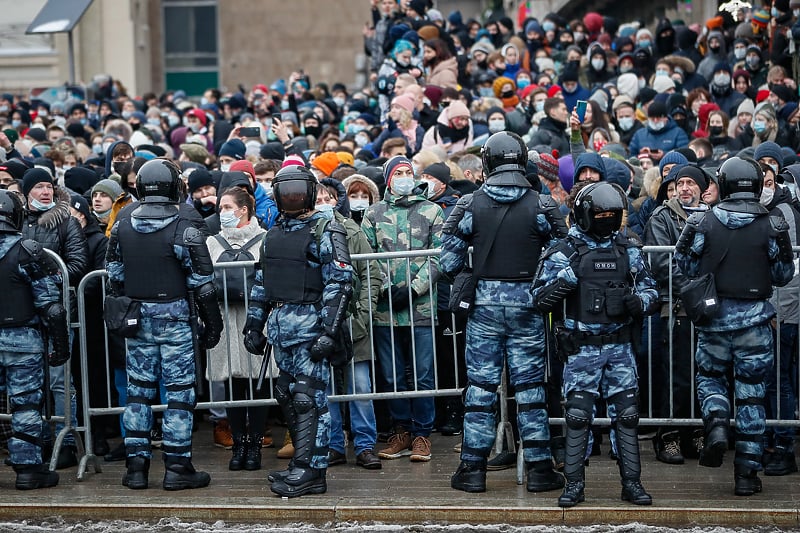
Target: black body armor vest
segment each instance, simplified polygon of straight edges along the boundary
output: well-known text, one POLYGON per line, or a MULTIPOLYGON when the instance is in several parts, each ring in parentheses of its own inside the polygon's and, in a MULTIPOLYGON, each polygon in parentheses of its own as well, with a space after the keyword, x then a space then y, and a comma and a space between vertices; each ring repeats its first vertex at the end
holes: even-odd
POLYGON ((17 327, 28 325, 37 314, 33 302, 33 295, 30 285, 19 272, 20 259, 27 259, 23 254, 27 255, 20 242, 13 246, 0 262, 0 279, 4 280, 3 285, 3 295, 0 299, 0 327, 17 327))
POLYGON ((544 242, 536 228, 536 219, 540 211, 538 192, 529 191, 518 200, 508 205, 506 216, 500 220, 504 205, 495 201, 482 190, 478 190, 473 195, 472 207, 474 256, 479 256, 478 250, 493 246, 492 251, 483 265, 474 265, 474 269, 480 279, 512 281, 530 281, 534 278, 544 242))
POLYGON ((571 293, 566 299, 567 317, 586 323, 602 324, 617 323, 626 323, 628 319, 627 311, 623 309, 609 309, 607 305, 608 296, 618 297, 630 292, 630 272, 626 243, 617 236, 612 247, 590 249, 585 244, 577 242, 572 243, 578 253, 577 268, 573 265, 578 281, 578 290, 571 293))
POLYGON ((772 293, 771 279, 768 252, 771 225, 768 216, 761 216, 746 226, 735 229, 730 229, 723 225, 712 212, 708 212, 701 223, 705 228, 705 242, 700 265, 700 275, 714 271, 716 289, 718 296, 730 298, 759 300, 769 298, 772 293))
POLYGON ((321 266, 309 267, 308 261, 318 262, 317 258, 309 257, 309 246, 315 235, 315 223, 310 223, 304 228, 288 232, 278 225, 272 227, 267 233, 263 242, 260 259, 266 300, 272 302, 311 304, 321 301, 324 286, 322 278, 321 266))
POLYGON ((118 238, 123 254, 123 263, 125 275, 125 295, 135 300, 148 301, 173 301, 187 297, 186 276, 182 265, 174 252, 173 244, 182 242, 182 236, 185 229, 190 226, 190 222, 180 217, 159 231, 152 233, 139 233, 133 229, 130 218, 125 218, 119 225, 118 238))

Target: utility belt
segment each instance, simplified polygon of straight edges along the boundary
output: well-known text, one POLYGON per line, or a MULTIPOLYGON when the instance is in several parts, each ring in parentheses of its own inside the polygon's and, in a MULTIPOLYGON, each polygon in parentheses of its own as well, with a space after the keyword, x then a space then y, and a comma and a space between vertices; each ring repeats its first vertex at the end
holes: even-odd
POLYGON ((608 344, 620 344, 632 342, 633 337, 631 326, 627 325, 613 333, 597 335, 565 328, 563 324, 555 324, 554 327, 555 346, 557 355, 560 360, 564 362, 570 357, 577 354, 582 346, 600 346, 608 344))
POLYGON ((324 307, 321 299, 314 302, 294 302, 278 301, 274 301, 270 302, 273 309, 281 308, 285 305, 291 304, 293 303, 297 305, 313 305, 318 312, 324 307))

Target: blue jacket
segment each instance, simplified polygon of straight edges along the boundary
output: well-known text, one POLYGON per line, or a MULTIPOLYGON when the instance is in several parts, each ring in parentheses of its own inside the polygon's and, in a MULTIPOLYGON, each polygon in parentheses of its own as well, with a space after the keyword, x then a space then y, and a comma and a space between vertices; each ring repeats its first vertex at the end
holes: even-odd
POLYGON ((681 148, 687 146, 689 142, 686 132, 682 129, 670 118, 665 127, 661 130, 657 132, 653 130, 648 126, 640 129, 636 132, 630 142, 629 148, 631 156, 636 156, 643 147, 660 150, 664 153, 677 148, 681 148))

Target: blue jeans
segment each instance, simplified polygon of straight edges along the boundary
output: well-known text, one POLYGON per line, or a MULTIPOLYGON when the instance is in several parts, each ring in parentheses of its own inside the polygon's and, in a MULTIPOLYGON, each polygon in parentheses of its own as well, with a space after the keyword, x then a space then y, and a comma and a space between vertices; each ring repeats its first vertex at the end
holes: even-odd
MULTIPOLYGON (((775 336, 777 352, 774 366, 766 375, 765 384, 768 401, 766 405, 768 419, 795 420, 796 397, 796 363, 795 359, 797 350, 798 324, 781 323, 780 328, 780 343, 775 336)), ((775 438, 774 445, 781 445, 792 449, 796 431, 791 427, 775 427, 770 429, 775 438)))
MULTIPOLYGON (((356 400, 347 403, 351 419, 351 430, 354 448, 356 455, 366 450, 373 449, 377 439, 376 422, 372 400, 356 400)), ((370 376, 371 361, 361 361, 345 367, 344 382, 347 394, 364 394, 372 392, 370 376)), ((339 402, 329 403, 331 419, 331 425, 330 448, 341 453, 345 453, 344 433, 342 425, 342 419, 339 402)), ((328 393, 331 394, 333 379, 328 387, 328 393)))
MULTIPOLYGON (((394 338, 392 343, 392 328, 387 326, 375 326, 374 331, 375 344, 379 365, 381 392, 402 392, 412 390, 434 390, 435 385, 432 328, 428 326, 415 326, 412 334, 411 327, 394 327, 394 338)), ((395 426, 411 432, 413 436, 428 437, 433 429, 435 413, 434 397, 393 399, 388 401, 389 411, 395 426)))

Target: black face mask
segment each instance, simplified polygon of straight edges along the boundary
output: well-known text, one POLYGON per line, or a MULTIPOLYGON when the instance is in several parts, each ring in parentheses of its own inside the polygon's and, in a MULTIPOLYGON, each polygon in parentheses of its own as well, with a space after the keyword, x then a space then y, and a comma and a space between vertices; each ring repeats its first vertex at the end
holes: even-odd
POLYGON ((673 120, 680 128, 685 129, 687 125, 687 119, 685 118, 681 118, 683 119, 673 119, 673 120))
POLYGON ((720 52, 721 48, 720 46, 715 46, 717 47, 712 46, 708 48, 713 54, 717 54, 720 52))
POLYGON ((590 231, 591 235, 601 240, 609 238, 613 233, 619 229, 619 219, 616 215, 611 217, 594 218, 591 223, 591 229, 590 231))
POLYGON ((505 68, 501 68, 497 67, 498 68, 494 68, 494 70, 497 74, 498 76, 502 76, 505 71, 505 68))
POLYGON ((503 92, 501 94, 502 99, 503 98, 512 98, 515 94, 516 93, 512 90, 507 91, 503 92))
POLYGON ((322 129, 320 126, 305 126, 304 130, 306 135, 310 135, 316 138, 318 138, 321 133, 322 129))
POLYGON ((721 126, 709 126, 709 134, 712 136, 719 136, 721 135, 723 131, 723 127, 721 126))
POLYGON ((133 131, 137 131, 140 129, 141 125, 141 123, 129 123, 133 131))
POLYGON ((125 161, 121 162, 113 162, 113 168, 116 173, 125 179, 129 175, 132 169, 132 161, 125 161))

